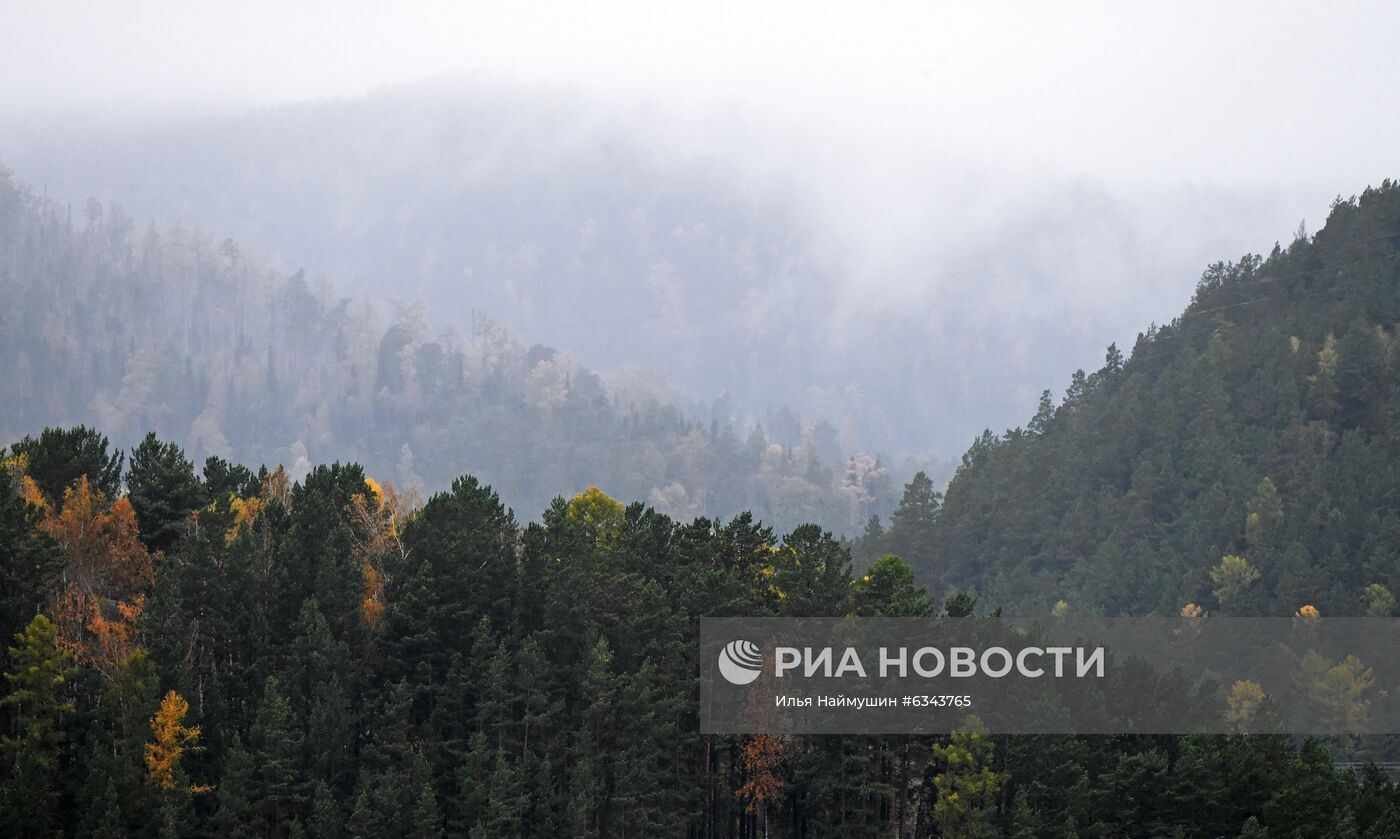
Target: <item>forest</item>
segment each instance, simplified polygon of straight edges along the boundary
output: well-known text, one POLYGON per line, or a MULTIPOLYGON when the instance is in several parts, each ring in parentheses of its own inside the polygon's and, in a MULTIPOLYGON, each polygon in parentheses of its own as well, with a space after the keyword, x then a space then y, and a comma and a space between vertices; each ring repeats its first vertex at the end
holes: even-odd
POLYGON ((933 591, 973 589, 1011 614, 1046 614, 1057 608, 1076 615, 1172 615, 1189 606, 1218 614, 1286 616, 1309 604, 1329 615, 1394 615, 1400 583, 1400 511, 1400 342, 1400 184, 1388 181, 1353 199, 1335 201, 1325 227, 1311 237, 1301 230, 1286 248, 1208 267, 1187 310, 1171 322, 1142 332, 1129 356, 1110 346, 1102 369, 1075 372, 1061 401, 1046 392, 1027 424, 998 435, 988 430, 969 448, 926 530, 874 520, 855 550, 865 560, 893 549, 933 591))
MULTIPOLYGON (((702 616, 1233 615, 1395 615, 1399 472, 1396 325, 1400 315, 1400 187, 1390 182, 1334 205, 1325 227, 1269 254, 1210 266, 1181 316, 1144 332, 1128 355, 1111 346, 1101 370, 1074 373, 1063 400, 1046 393, 1026 426, 976 439, 950 481, 920 471, 905 483, 871 455, 844 456, 832 427, 774 414, 773 431, 693 420, 656 390, 608 383, 574 359, 479 318, 470 337, 431 333, 421 308, 340 298, 329 283, 274 271, 229 240, 181 227, 139 232, 116 205, 89 202, 84 223, 4 173, 0 185, 0 357, 6 382, 0 491, 0 828, 6 835, 151 836, 1017 837, 1215 837, 1400 836, 1400 788, 1370 760, 1394 754, 1391 738, 1319 741, 1286 736, 1262 713, 1230 735, 996 736, 970 718, 950 736, 717 736, 698 731, 695 621, 702 616)), ((1329 671, 1337 689, 1364 701, 1365 673, 1329 671)))
POLYGON ((1400 373, 1400 107, 1400 4, 1271 2, 1125 4, 705 2, 392 3, 0 0, 0 588, 0 839, 1400 839, 1400 373))
MULTIPOLYGON (((971 720, 949 736, 716 736, 697 733, 696 617, 710 615, 863 615, 964 617, 987 609, 968 591, 936 603, 893 554, 858 569, 847 546, 814 524, 778 536, 753 518, 673 520, 637 502, 625 506, 595 489, 553 501, 538 522, 521 525, 490 488, 467 476, 422 503, 351 464, 320 465, 293 483, 282 468, 251 470, 211 456, 198 471, 179 446, 149 435, 126 456, 94 429, 48 428, 9 447, 0 478, 0 631, 12 638, 3 661, 0 828, 7 835, 119 836, 820 837, 1400 837, 1400 791, 1379 768, 1337 770, 1324 744, 1271 731, 1265 718, 1240 734, 1209 736, 992 736, 971 720)), ((937 497, 922 477, 909 484, 894 516, 894 535, 936 525, 937 497)))
POLYGON ((124 448, 136 445, 148 430, 181 443, 197 461, 212 455, 240 463, 282 463, 296 480, 321 460, 352 459, 406 488, 437 491, 467 470, 492 484, 513 509, 541 510, 556 493, 573 494, 595 484, 681 518, 735 514, 747 510, 784 529, 816 519, 840 534, 855 533, 870 514, 892 510, 900 480, 876 454, 847 451, 832 423, 778 406, 756 424, 736 420, 737 406, 723 397, 701 410, 674 396, 664 382, 624 375, 608 382, 567 353, 525 340, 483 314, 474 315, 468 336, 429 318, 421 304, 345 297, 329 280, 275 270, 235 241, 185 226, 140 228, 119 205, 90 200, 75 223, 72 208, 37 194, 0 166, 0 317, 0 372, 7 384, 0 439, 12 440, 55 424, 94 424, 124 448))
MULTIPOLYGON (((907 483, 887 522, 876 514, 850 543, 812 522, 776 530, 752 514, 670 516, 644 501, 619 502, 595 486, 551 497, 536 520, 522 521, 483 480, 463 475, 427 498, 355 463, 249 468, 215 453, 197 457, 152 430, 124 450, 89 425, 46 426, 9 443, 0 473, 1 807, 6 835, 261 836, 1118 837, 1400 836, 1400 789, 1368 758, 1392 753, 1390 738, 1326 742, 1285 736, 1264 712, 1230 735, 994 736, 970 718, 950 736, 721 736, 698 732, 695 619, 706 616, 1094 614, 1393 615, 1393 360, 1400 188, 1389 183, 1335 206, 1326 228, 1264 258, 1212 266, 1183 316, 1144 334, 1128 359, 1112 347, 1101 371, 1075 374, 1063 402, 1046 397, 1026 428, 979 438, 946 489, 921 472, 907 483)), ((61 411, 103 374, 82 372, 111 356, 72 354, 71 329, 43 345, 45 318, 15 318, 17 309, 74 318, 99 336, 122 299, 76 265, 127 245, 95 242, 97 219, 83 232, 18 226, 35 202, 12 188, 4 229, 51 278, 88 277, 87 294, 67 298, 29 281, 6 316, 7 336, 55 351, 19 357, 11 384, 33 397, 6 417, 61 411)), ((313 368, 314 342, 343 340, 356 320, 306 298, 316 328, 288 329, 308 345, 283 366, 253 352, 245 390, 215 404, 277 422, 276 403, 247 397, 313 368)), ((398 323, 381 339, 416 364, 378 369, 382 412, 411 397, 425 353, 398 323)), ((122 421, 160 424, 162 399, 147 390, 122 421)), ((231 252, 209 261, 209 280, 236 297, 231 252)), ((237 316, 190 321, 240 344, 237 316)), ((202 379, 149 375, 153 387, 202 379)), ((192 349, 218 337, 187 330, 192 349)), ((27 277, 10 257, 5 281, 27 277)), ((289 277, 282 294, 306 291, 289 277)))

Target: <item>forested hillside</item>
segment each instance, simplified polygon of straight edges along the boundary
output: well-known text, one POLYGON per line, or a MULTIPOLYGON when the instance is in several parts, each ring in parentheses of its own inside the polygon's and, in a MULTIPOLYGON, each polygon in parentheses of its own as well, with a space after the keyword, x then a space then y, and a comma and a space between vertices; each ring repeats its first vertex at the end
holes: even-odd
POLYGON ((1064 399, 1056 403, 1047 392, 1030 423, 998 437, 988 432, 967 452, 931 527, 917 533, 895 522, 890 534, 876 534, 862 549, 866 556, 895 539, 916 546, 904 552, 935 590, 970 586, 1014 613, 1045 614, 1055 607, 1073 614, 1175 614, 1186 606, 1239 615, 1290 615, 1307 603, 1327 614, 1393 614, 1400 583, 1400 326, 1400 185, 1388 181, 1354 199, 1336 202, 1324 228, 1310 238, 1300 233, 1287 248, 1209 267, 1183 315, 1140 336, 1128 359, 1112 346, 1101 370, 1075 373, 1064 399))
POLYGON ((1156 188, 1043 172, 1000 179, 978 165, 930 152, 891 183, 834 163, 850 155, 809 130, 794 147, 742 120, 721 135, 699 111, 679 120, 668 106, 628 108, 556 87, 492 82, 407 85, 366 95, 211 115, 194 108, 157 120, 93 113, 60 125, 0 112, 0 157, 25 181, 80 210, 87 196, 122 204, 137 220, 183 221, 264 249, 279 267, 329 273, 342 294, 414 298, 429 302, 434 321, 468 332, 474 311, 576 355, 594 372, 643 367, 704 406, 697 420, 756 417, 774 443, 800 444, 780 408, 830 420, 847 451, 879 451, 897 459, 931 453, 952 464, 981 427, 1017 422, 1046 384, 1093 360, 1101 347, 1176 309, 1204 260, 1232 253, 1296 219, 1287 181, 1244 190, 1198 183, 1156 188))
POLYGON ((238 243, 179 225, 166 229, 139 227, 117 206, 90 201, 75 220, 71 209, 41 198, 0 169, 0 375, 6 383, 0 409, 0 439, 16 439, 56 423, 95 423, 125 448, 151 430, 183 444, 197 460, 212 455, 250 464, 282 464, 298 479, 318 460, 353 459, 405 486, 432 492, 468 470, 492 483, 511 507, 541 510, 557 492, 571 494, 595 483, 622 497, 647 499, 661 510, 686 517, 752 511, 782 527, 819 519, 838 532, 851 532, 870 512, 890 506, 896 486, 873 456, 844 457, 834 428, 820 421, 803 424, 786 410, 771 442, 760 427, 734 426, 727 418, 696 421, 676 407, 663 385, 620 379, 610 386, 568 354, 524 342, 509 330, 478 317, 469 334, 435 330, 419 306, 344 298, 329 281, 273 271, 238 243))
MULTIPOLYGON (((1248 736, 991 737, 972 722, 950 737, 712 737, 697 733, 696 617, 711 615, 932 615, 935 606, 897 557, 854 570, 845 547, 813 524, 780 537, 750 517, 680 522, 592 490, 552 502, 539 522, 522 527, 488 487, 466 476, 419 507, 354 465, 317 466, 293 484, 282 470, 252 472, 215 457, 198 472, 178 447, 149 436, 124 459, 97 431, 54 428, 11 445, 0 467, 0 631, 9 641, 0 663, 0 832, 7 836, 370 837, 810 837, 1344 837, 1400 837, 1400 792, 1377 770, 1336 772, 1322 746, 1272 734, 1262 712, 1248 736)), ((895 519, 921 522, 928 500, 916 486, 895 519)), ((977 603, 964 594, 943 603, 945 620, 969 615, 977 603)))

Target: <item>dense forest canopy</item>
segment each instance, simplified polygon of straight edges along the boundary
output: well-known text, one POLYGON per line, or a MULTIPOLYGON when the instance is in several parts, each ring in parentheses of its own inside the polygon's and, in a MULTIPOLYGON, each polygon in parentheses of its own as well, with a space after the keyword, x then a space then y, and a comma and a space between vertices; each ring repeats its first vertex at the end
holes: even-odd
POLYGON ((406 487, 436 491, 467 470, 491 482, 514 509, 542 509, 557 492, 575 493, 595 484, 677 515, 732 515, 748 509, 781 527, 818 519, 842 534, 856 531, 868 515, 892 508, 898 479, 871 454, 845 455, 834 426, 778 409, 766 428, 695 419, 661 389, 643 380, 604 381, 569 354, 524 342, 511 331, 478 316, 469 334, 432 329, 421 305, 379 303, 342 297, 329 282, 273 271, 234 241, 182 226, 140 228, 119 206, 90 200, 76 221, 70 208, 44 199, 0 169, 0 372, 7 384, 0 410, 0 439, 17 439, 56 423, 92 423, 127 447, 151 430, 182 444, 198 461, 211 454, 238 462, 284 465, 298 479, 319 459, 352 458, 406 487))
MULTIPOLYGON (((700 735, 697 724, 696 617, 734 615, 869 615, 956 618, 1010 608, 1075 613, 1392 614, 1390 369, 1400 222, 1400 189, 1389 183, 1335 207, 1326 229, 1263 258, 1211 267, 1184 316, 1144 335, 1129 359, 1112 347, 1103 370, 1076 375, 1062 404, 1047 397, 1027 428, 977 440, 945 493, 924 473, 913 476, 889 517, 872 516, 853 546, 813 523, 775 531, 752 516, 672 518, 643 503, 621 504, 596 487, 550 499, 538 521, 523 524, 486 483, 465 475, 426 500, 352 463, 251 468, 147 434, 124 451, 89 426, 49 427, 11 442, 0 464, 0 634, 10 639, 3 658, 0 818, 8 834, 209 836, 344 836, 1035 837, 1219 837, 1400 836, 1400 791, 1379 768, 1335 769, 1333 755, 1379 760, 1395 753, 1389 738, 1302 742, 1280 734, 1267 696, 1236 684, 1228 697, 1249 707, 1231 736, 1004 737, 987 733, 972 716, 951 736, 797 737, 700 735)), ((379 334, 346 301, 330 304, 296 279, 264 274, 192 233, 110 238, 101 206, 81 234, 51 207, 12 187, 4 204, 8 281, 35 320, 4 320, 19 355, 11 379, 40 403, 15 410, 64 412, 84 391, 31 385, 89 365, 93 382, 150 333, 161 338, 102 405, 122 424, 173 422, 164 387, 209 388, 194 350, 231 340, 237 351, 209 357, 244 371, 221 406, 260 428, 293 419, 262 388, 306 410, 294 382, 317 376, 374 377, 368 417, 399 424, 398 404, 431 403, 433 375, 471 384, 473 395, 523 391, 508 341, 450 353, 400 318, 379 334), (122 296, 134 290, 153 309, 190 306, 199 317, 145 317, 123 331, 111 319, 139 316, 122 296), (171 301, 172 275, 178 256, 197 285, 171 301), (113 352, 82 355, 67 321, 113 352), (269 358, 272 329, 299 350, 269 358), (38 265, 51 284, 22 281, 38 265)), ((1341 713, 1361 713, 1375 690, 1363 663, 1326 663, 1300 676, 1341 713)), ((1195 686, 1147 673, 1163 703, 1204 701, 1195 686)), ((600 385, 591 410, 617 418, 600 385)), ((348 384, 334 393, 348 405, 365 393, 348 384)), ((333 431, 344 413, 319 413, 333 431)))
MULTIPOLYGON (((813 524, 780 537, 750 516, 681 522, 593 490, 552 501, 539 522, 521 526, 490 488, 467 476, 420 504, 351 464, 318 465, 295 483, 280 469, 255 472, 214 457, 196 469, 180 448, 150 435, 122 458, 99 432, 79 427, 49 430, 11 445, 0 469, 0 630, 11 640, 0 663, 0 829, 7 835, 361 837, 827 837, 1311 837, 1400 836, 1400 791, 1379 769, 1337 772, 1323 744, 1273 734, 1266 701, 1232 736, 993 737, 972 718, 951 736, 799 737, 701 735, 697 729, 696 617, 711 615, 934 615, 936 605, 895 555, 857 569, 844 545, 813 524)), ((915 486, 894 519, 909 527, 927 525, 923 489, 915 486)), ((942 620, 957 620, 979 608, 965 592, 942 603, 942 620)), ((1189 700, 1190 686, 1162 679, 1162 702, 1189 700)))
POLYGON ((937 522, 916 533, 895 520, 887 534, 878 522, 857 552, 866 557, 896 546, 934 590, 971 587, 1012 613, 1046 614, 1058 605, 1073 614, 1175 614, 1186 607, 1239 615, 1290 615, 1306 604, 1333 615, 1393 614, 1400 583, 1400 511, 1400 357, 1395 336, 1400 320, 1400 185, 1387 181, 1355 198, 1336 202, 1324 228, 1311 237, 1301 230, 1288 247, 1208 268, 1183 315, 1140 336, 1129 358, 1112 346, 1101 370, 1076 373, 1059 403, 1047 392, 1029 423, 999 436, 987 432, 970 448, 943 498, 924 488, 937 522))

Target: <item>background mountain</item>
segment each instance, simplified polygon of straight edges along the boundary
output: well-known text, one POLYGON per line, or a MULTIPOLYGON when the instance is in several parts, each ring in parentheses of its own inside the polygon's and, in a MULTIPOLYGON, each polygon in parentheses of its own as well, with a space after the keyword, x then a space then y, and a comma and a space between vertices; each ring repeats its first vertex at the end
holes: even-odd
POLYGON ((1391 614, 1400 580, 1400 355, 1395 332, 1400 318, 1400 185, 1390 182, 1334 206, 1324 229, 1267 255, 1209 267, 1182 315, 1140 335, 1128 358, 1111 346, 1104 366, 1088 375, 1078 370, 1058 404, 1046 393, 1030 422, 999 437, 987 431, 965 455, 940 510, 866 541, 866 554, 900 542, 922 576, 940 589, 971 585, 1011 611, 1042 615, 1062 600, 1061 610, 1097 614, 1175 613, 1188 604, 1235 614, 1289 614, 1309 603, 1329 614, 1391 614))
POLYGON ((568 349, 604 377, 664 378, 702 423, 762 424, 771 441, 798 446, 805 428, 825 418, 842 453, 879 452, 895 463, 953 462, 984 426, 1007 427, 1033 409, 1038 393, 1067 370, 1093 363, 1108 342, 1129 340, 1144 323, 1171 315, 1202 264, 1217 255, 1264 247, 1327 190, 1208 186, 1185 181, 1141 186, 1043 170, 1004 172, 947 150, 921 153, 916 167, 870 171, 841 163, 853 154, 836 135, 808 134, 791 150, 757 119, 723 112, 680 115, 665 103, 618 105, 559 86, 481 83, 408 85, 368 95, 209 114, 194 108, 164 116, 4 117, 0 157, 37 190, 80 211, 88 196, 122 204, 143 228, 150 219, 216 230, 285 272, 327 273, 346 294, 423 302, 430 330, 451 326, 466 336, 483 313, 534 341, 568 349))
POLYGON ((469 471, 494 485, 509 505, 542 510, 557 493, 573 494, 595 484, 683 517, 754 510, 782 527, 819 518, 838 530, 853 530, 869 513, 890 505, 893 482, 874 457, 844 457, 831 426, 816 422, 804 430, 794 414, 771 442, 760 427, 699 418, 654 378, 617 378, 610 387, 575 357, 523 339, 480 316, 469 334, 430 327, 422 306, 345 298, 327 281, 275 270, 236 243, 190 227, 137 226, 121 207, 92 200, 79 213, 34 194, 0 170, 0 364, 6 395, 0 413, 0 439, 14 441, 54 424, 99 424, 119 447, 131 447, 149 430, 182 444, 199 461, 210 455, 248 463, 285 464, 295 480, 319 460, 356 459, 373 474, 428 493, 469 471))

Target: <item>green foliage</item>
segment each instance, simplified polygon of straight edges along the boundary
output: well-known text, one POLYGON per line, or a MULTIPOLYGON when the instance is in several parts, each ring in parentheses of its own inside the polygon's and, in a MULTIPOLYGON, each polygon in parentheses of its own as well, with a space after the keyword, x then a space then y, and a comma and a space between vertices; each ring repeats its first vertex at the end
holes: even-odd
POLYGON ((1210 577, 1215 586, 1214 593, 1217 599, 1222 605, 1227 607, 1235 604, 1260 577, 1260 572, 1244 557, 1233 555, 1225 555, 1218 566, 1211 570, 1210 577))
POLYGON ((46 498, 53 502, 62 501, 64 490, 86 474, 93 488, 114 499, 121 489, 123 455, 121 451, 108 452, 108 437, 83 425, 70 428, 45 428, 37 438, 27 436, 10 447, 11 452, 24 458, 26 475, 32 479, 46 498))
MULTIPOLYGON (((73 669, 46 618, 36 616, 5 659, 11 690, 1 707, 8 736, 0 780, 8 817, 83 835, 142 832, 231 836, 517 835, 526 837, 708 834, 729 839, 758 835, 874 837, 935 822, 944 836, 1129 835, 1145 825, 1152 835, 1238 835, 1252 814, 1273 834, 1296 835, 1301 807, 1314 819, 1349 819, 1359 834, 1381 835, 1397 810, 1395 787, 1385 778, 1354 782, 1325 775, 1326 756, 1298 750, 1270 734, 1238 738, 992 738, 973 725, 947 738, 888 737, 780 738, 758 748, 740 738, 701 736, 694 717, 693 616, 730 614, 931 616, 935 608, 907 563, 888 554, 854 577, 848 546, 813 524, 779 539, 747 515, 728 522, 678 523, 638 505, 590 504, 602 514, 571 516, 561 500, 536 525, 520 526, 491 489, 467 477, 406 516, 399 542, 356 542, 364 472, 352 465, 313 468, 301 484, 285 488, 271 472, 251 481, 231 467, 205 471, 232 476, 158 562, 142 626, 149 644, 105 677, 89 667, 73 669), (179 758, 180 787, 194 777, 215 787, 207 796, 165 795, 147 780, 142 754, 161 696, 172 689, 188 699, 204 747, 179 758), (371 629, 360 609, 364 578, 351 556, 384 570, 385 621, 371 629), (1329 800, 1315 807, 1303 797, 1320 784, 1329 800)), ((1306 660, 1299 671, 1319 712, 1330 719, 1366 713, 1370 673, 1361 661, 1306 660)), ((941 609, 951 619, 975 613, 980 597, 959 591, 941 609)), ((9 551, 33 537, 33 520, 19 515, 0 547, 9 551)), ((1249 730, 1267 730, 1269 711, 1259 707, 1249 730)), ((51 581, 29 595, 41 602, 51 595, 51 581)))
POLYGON ((64 714, 73 712, 74 706, 68 698, 68 680, 73 670, 71 656, 57 645, 56 626, 40 613, 16 637, 8 652, 9 669, 3 673, 8 690, 0 699, 0 708, 8 712, 11 728, 0 740, 0 755, 9 771, 0 790, 0 823, 8 835, 22 835, 31 831, 41 834, 57 832, 60 824, 59 798, 60 750, 65 734, 62 725, 64 714))
POLYGON ((17 477, 0 464, 0 638, 11 638, 41 610, 57 585, 64 559, 61 551, 51 538, 39 529, 40 512, 25 502, 17 490, 17 477))
POLYGON ((1395 597, 1387 587, 1379 583, 1372 583, 1366 587, 1362 594, 1362 598, 1365 614, 1372 617, 1389 617, 1394 615, 1397 603, 1395 597))
POLYGON ((974 590, 1014 614, 1045 614, 1062 598, 1084 615, 1175 614, 1187 603, 1204 603, 1216 592, 1224 613, 1290 615, 1303 603, 1314 603, 1327 615, 1359 614, 1370 606, 1362 593, 1374 582, 1394 591, 1399 583, 1394 546, 1400 518, 1387 500, 1400 490, 1400 353, 1396 353, 1395 325, 1400 319, 1400 285, 1394 281, 1400 257, 1400 186, 1390 182, 1334 206, 1323 231, 1269 255, 1209 266, 1182 315, 1140 335, 1128 359, 1111 349, 1101 369, 1075 375, 1058 406, 1044 399, 1027 429, 984 435, 973 443, 950 484, 927 545, 928 556, 898 550, 926 585, 974 590), (1210 570, 1224 556, 1240 557, 1258 573, 1213 580, 1210 570))
POLYGON ((160 442, 154 433, 149 433, 132 452, 127 477, 128 496, 136 513, 142 540, 149 550, 168 550, 179 537, 185 519, 203 503, 203 494, 199 483, 193 474, 193 466, 177 444, 160 442))
POLYGON ((932 547, 934 539, 934 530, 942 504, 942 495, 935 490, 933 482, 924 472, 919 471, 905 487, 900 501, 891 518, 891 527, 885 538, 889 551, 901 557, 915 567, 928 568, 932 561, 932 547))
POLYGON ((926 617, 932 615, 933 607, 926 590, 916 584, 913 571, 903 560, 893 555, 885 555, 870 566, 865 575, 855 581, 855 611, 860 614, 888 617, 926 617))

